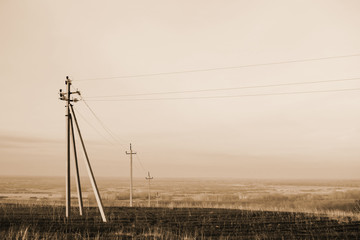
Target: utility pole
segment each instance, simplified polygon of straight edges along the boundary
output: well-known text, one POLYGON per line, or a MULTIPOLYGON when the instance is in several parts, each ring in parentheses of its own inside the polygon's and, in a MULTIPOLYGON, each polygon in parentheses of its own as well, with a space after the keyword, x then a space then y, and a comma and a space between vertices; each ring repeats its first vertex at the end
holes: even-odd
POLYGON ((160 197, 158 191, 156 194, 156 200, 157 204, 156 202, 156 207, 159 207, 159 199, 160 197))
POLYGON ((71 188, 70 180, 71 176, 70 171, 70 150, 71 140, 72 140, 74 156, 75 160, 76 176, 76 182, 78 195, 79 207, 79 211, 81 216, 83 213, 83 202, 82 197, 80 180, 77 157, 77 153, 75 141, 74 124, 73 120, 75 121, 78 132, 86 159, 86 165, 88 169, 88 173, 90 178, 98 205, 103 221, 106 222, 106 218, 104 212, 100 196, 91 167, 86 150, 81 134, 79 127, 73 107, 70 102, 76 102, 79 100, 75 98, 71 98, 71 94, 76 94, 80 95, 80 91, 71 92, 71 80, 67 76, 65 83, 67 87, 66 93, 63 93, 61 88, 59 93, 60 97, 60 100, 66 101, 67 113, 67 150, 66 173, 66 218, 70 220, 71 210, 71 188), (72 135, 72 138, 69 136, 72 135))
POLYGON ((132 161, 132 155, 135 154, 137 153, 132 151, 132 146, 130 142, 130 152, 125 151, 127 155, 130 155, 130 207, 134 206, 133 205, 133 178, 132 161))
POLYGON ((71 119, 70 114, 70 103, 71 87, 70 89, 71 84, 71 80, 70 80, 67 75, 65 83, 67 87, 67 93, 65 101, 66 99, 67 115, 67 152, 66 171, 66 217, 69 218, 70 216, 71 201, 71 197, 70 170, 70 123, 71 119))
POLYGON ((148 172, 148 177, 145 177, 146 180, 148 180, 148 207, 152 206, 151 205, 150 201, 151 197, 150 190, 150 181, 154 178, 150 176, 150 172, 148 172))

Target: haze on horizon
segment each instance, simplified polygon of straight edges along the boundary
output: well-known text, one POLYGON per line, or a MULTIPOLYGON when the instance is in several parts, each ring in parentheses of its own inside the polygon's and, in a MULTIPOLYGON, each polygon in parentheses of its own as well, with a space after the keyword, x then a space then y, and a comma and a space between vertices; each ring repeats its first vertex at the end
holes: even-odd
POLYGON ((330 179, 359 178, 360 162, 360 91, 335 92, 245 97, 193 99, 197 97, 269 94, 283 92, 301 92, 360 88, 360 80, 220 91, 143 95, 136 94, 231 88, 355 78, 360 78, 360 56, 283 64, 161 75, 116 78, 112 77, 216 68, 360 54, 360 2, 355 0, 259 1, 143 1, 56 1, 36 0, 32 1, 4 0, 0 2, 0 27, 2 31, 0 41, 0 74, 2 88, 0 99, 2 104, 0 128, 0 175, 64 176, 66 155, 64 103, 58 99, 58 91, 65 88, 65 77, 69 76, 73 81, 74 89, 79 88, 90 107, 119 141, 112 139, 82 101, 74 104, 96 176, 128 177, 129 159, 125 153, 131 141, 138 157, 134 159, 136 178, 145 176, 148 169, 154 177, 198 177, 330 179), (113 95, 136 95, 119 97, 127 101, 97 101, 93 98, 113 95), (173 100, 159 100, 159 98, 190 98, 173 100), (158 99, 154 100, 134 100, 130 99, 158 99))

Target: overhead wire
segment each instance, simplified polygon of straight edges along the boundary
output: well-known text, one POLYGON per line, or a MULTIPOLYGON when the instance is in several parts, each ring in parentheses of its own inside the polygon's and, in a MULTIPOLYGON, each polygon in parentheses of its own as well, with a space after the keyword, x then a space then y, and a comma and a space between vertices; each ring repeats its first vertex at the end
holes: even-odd
POLYGON ((139 155, 138 157, 138 153, 137 152, 136 157, 137 159, 140 164, 141 167, 146 174, 147 171, 144 167, 141 161, 139 155))
MULTIPOLYGON (((284 86, 298 85, 313 84, 331 82, 337 82, 359 80, 360 78, 351 78, 304 82, 286 83, 237 87, 206 89, 189 90, 146 93, 140 93, 116 95, 98 96, 94 96, 86 97, 86 100, 82 97, 83 102, 97 120, 112 139, 118 142, 117 138, 105 124, 101 120, 88 104, 87 101, 150 101, 173 100, 202 99, 214 99, 231 98, 250 97, 271 96, 290 95, 303 94, 326 93, 335 92, 358 91, 360 90, 360 88, 332 89, 326 90, 301 91, 281 92, 264 93, 254 94, 227 95, 219 96, 199 96, 191 97, 147 98, 119 99, 95 99, 98 98, 104 98, 125 97, 138 96, 161 95, 169 94, 192 93, 204 92, 223 91, 245 89, 284 86)), ((335 56, 329 57, 313 58, 286 61, 272 62, 268 63, 250 64, 237 66, 210 68, 189 70, 168 72, 162 72, 146 74, 128 75, 109 77, 79 79, 74 81, 88 81, 133 78, 166 75, 213 71, 222 70, 238 69, 242 68, 264 66, 277 65, 284 64, 305 62, 325 60, 343 58, 356 57, 360 56, 360 54, 354 54, 350 55, 335 56)), ((90 126, 96 130, 98 134, 108 141, 110 141, 98 132, 99 131, 93 126, 75 109, 75 110, 90 126)), ((144 172, 146 171, 137 153, 136 158, 144 172)))
POLYGON ((350 88, 348 89, 343 89, 321 90, 308 91, 286 92, 268 93, 256 94, 252 94, 232 95, 214 96, 192 97, 182 97, 160 98, 149 98, 117 99, 103 99, 87 100, 90 101, 101 101, 105 102, 112 101, 150 101, 171 100, 177 100, 198 99, 213 99, 230 98, 251 97, 267 96, 286 95, 304 94, 323 93, 336 92, 355 91, 359 91, 360 89, 360 88, 350 88))
POLYGON ((87 108, 88 108, 93 115, 101 125, 103 128, 115 142, 119 142, 119 141, 115 135, 114 135, 110 129, 106 127, 106 126, 103 122, 92 109, 87 103, 85 99, 82 96, 82 100, 87 108))
MULTIPOLYGON (((102 127, 109 135, 115 142, 118 142, 118 140, 112 133, 105 125, 97 115, 92 109, 86 102, 82 95, 78 91, 81 100, 84 102, 85 106, 89 109, 91 113, 100 124, 102 127)), ((75 109, 75 110, 92 128, 96 130, 96 132, 109 142, 111 144, 115 144, 110 141, 103 135, 88 121, 87 121, 85 117, 83 116, 75 109)), ((72 83, 71 85, 74 87, 72 83)))
POLYGON ((335 59, 345 58, 356 57, 360 56, 360 52, 356 54, 344 55, 333 56, 314 58, 310 58, 294 60, 281 61, 264 63, 250 64, 241 65, 237 66, 219 67, 212 68, 196 69, 190 70, 174 71, 143 74, 127 75, 107 77, 90 78, 76 79, 74 80, 78 82, 83 81, 109 80, 114 79, 134 78, 145 77, 146 77, 166 75, 183 74, 188 73, 205 72, 223 70, 227 70, 244 68, 264 66, 278 65, 283 64, 299 63, 304 62, 317 61, 335 59))
POLYGON ((333 79, 329 80, 312 81, 304 82, 285 83, 273 84, 263 85, 247 86, 235 87, 223 88, 201 89, 194 90, 174 91, 157 92, 147 93, 139 93, 129 94, 115 95, 111 95, 93 96, 87 97, 87 99, 102 98, 123 97, 139 96, 158 95, 174 94, 189 93, 206 92, 221 91, 238 90, 243 89, 264 88, 271 87, 288 86, 297 85, 316 84, 321 83, 336 82, 351 81, 360 80, 360 77, 356 77, 354 78, 333 79))
POLYGON ((74 109, 75 111, 80 117, 81 118, 91 127, 96 131, 99 136, 100 136, 109 143, 112 144, 114 144, 102 134, 101 134, 99 130, 86 119, 75 107, 74 109))
MULTIPOLYGON (((85 105, 91 113, 100 124, 102 127, 107 133, 117 144, 121 145, 123 144, 119 143, 119 140, 121 140, 124 142, 126 141, 121 139, 113 133, 103 122, 97 115, 94 110, 90 107, 84 98, 82 94, 81 95, 79 91, 79 95, 82 102, 83 101, 85 105)), ((110 141, 105 137, 101 134, 100 133, 94 126, 92 126, 99 134, 103 136, 103 138, 107 140, 110 144, 114 144, 114 143, 110 141)), ((91 125, 88 121, 86 122, 90 125, 91 125)), ((84 116, 84 120, 86 121, 86 119, 84 116)))

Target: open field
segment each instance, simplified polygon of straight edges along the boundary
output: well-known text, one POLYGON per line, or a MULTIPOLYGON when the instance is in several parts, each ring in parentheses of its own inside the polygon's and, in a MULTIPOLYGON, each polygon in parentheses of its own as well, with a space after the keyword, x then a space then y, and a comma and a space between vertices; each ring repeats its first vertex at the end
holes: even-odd
POLYGON ((244 180, 174 179, 154 179, 151 183, 151 208, 147 207, 147 184, 145 179, 136 179, 134 186, 134 208, 129 208, 129 188, 127 179, 99 178, 98 184, 109 223, 102 223, 90 185, 84 177, 82 181, 85 211, 83 217, 78 216, 75 185, 72 194, 72 219, 69 223, 65 218, 64 197, 64 179, 56 177, 45 178, 31 177, 0 177, 0 224, 1 228, 0 239, 145 239, 314 239, 360 239, 360 205, 356 201, 360 199, 360 180, 314 181, 244 180))
POLYGON ((93 207, 85 209, 84 217, 79 217, 74 208, 72 222, 67 222, 64 217, 64 208, 57 206, 23 205, 14 205, 2 204, 0 210, 0 239, 7 239, 360 239, 360 222, 349 219, 342 222, 325 217, 315 216, 311 214, 282 212, 197 208, 147 208, 109 207, 105 209, 108 219, 108 223, 102 223, 97 209, 93 207))
MULTIPOLYGON (((151 183, 151 207, 200 207, 263 210, 287 211, 319 213, 330 212, 342 212, 346 214, 356 214, 358 206, 355 201, 360 199, 360 180, 334 180, 330 181, 318 180, 287 180, 239 180, 235 179, 225 180, 193 179, 155 179, 151 183)), ((65 195, 64 179, 59 177, 0 177, 0 203, 14 203, 64 204, 65 195)), ((99 189, 105 206, 129 206, 129 179, 113 178, 98 178, 99 189)), ((134 206, 147 206, 148 189, 146 179, 134 179, 134 206)), ((94 206, 96 202, 88 179, 82 177, 82 187, 85 206, 94 206)), ((72 190, 73 206, 77 205, 76 194, 76 186, 72 180, 72 190)))

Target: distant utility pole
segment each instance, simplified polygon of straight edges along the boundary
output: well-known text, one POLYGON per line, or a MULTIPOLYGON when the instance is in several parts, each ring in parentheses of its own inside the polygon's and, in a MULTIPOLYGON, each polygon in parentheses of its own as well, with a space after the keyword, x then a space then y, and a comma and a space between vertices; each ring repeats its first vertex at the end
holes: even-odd
POLYGON ((159 207, 159 199, 160 197, 158 191, 156 194, 156 200, 157 204, 156 202, 156 207, 159 207))
POLYGON ((71 80, 66 76, 67 93, 63 93, 61 88, 59 93, 60 97, 60 100, 66 101, 67 113, 67 150, 66 173, 66 218, 70 218, 71 208, 70 169, 70 150, 71 140, 72 140, 76 171, 76 182, 78 195, 79 205, 79 211, 81 216, 83 213, 83 203, 81 189, 80 179, 78 166, 76 146, 75 142, 74 123, 73 121, 75 121, 76 126, 86 159, 85 163, 87 167, 89 176, 98 205, 102 218, 103 222, 106 222, 106 218, 105 216, 101 199, 96 183, 89 160, 84 143, 72 104, 70 103, 79 101, 75 98, 71 98, 71 94, 76 94, 80 95, 80 91, 71 92, 71 80))
POLYGON ((156 194, 156 207, 159 207, 159 199, 160 197, 158 191, 156 194))
POLYGON ((130 207, 134 206, 133 205, 133 178, 132 161, 132 155, 137 153, 132 151, 132 146, 130 142, 130 152, 127 152, 126 150, 126 154, 130 155, 130 207))
POLYGON ((148 172, 148 177, 145 177, 146 180, 148 180, 148 207, 152 206, 151 205, 150 200, 151 196, 150 191, 150 181, 154 178, 150 176, 150 172, 148 172))

